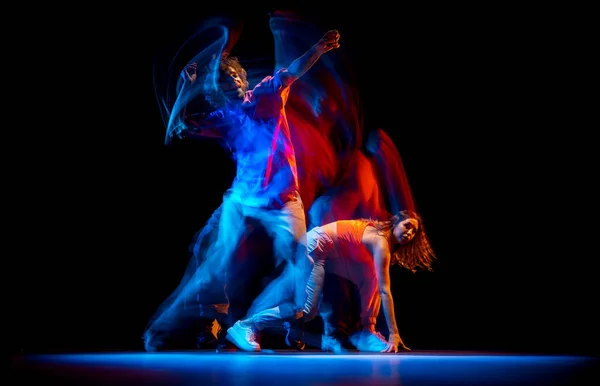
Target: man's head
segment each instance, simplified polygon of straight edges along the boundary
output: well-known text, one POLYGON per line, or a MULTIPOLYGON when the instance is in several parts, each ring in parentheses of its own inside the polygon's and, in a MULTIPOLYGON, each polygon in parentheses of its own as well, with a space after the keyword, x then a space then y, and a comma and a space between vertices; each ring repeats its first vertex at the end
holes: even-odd
POLYGON ((242 100, 249 87, 246 70, 242 66, 237 57, 230 56, 226 53, 221 56, 220 61, 211 76, 205 77, 204 87, 206 99, 213 108, 221 109, 227 102, 237 101, 242 100))
POLYGON ((224 55, 221 60, 219 68, 219 73, 218 84, 220 89, 230 98, 234 98, 236 97, 243 98, 245 93, 248 89, 249 85, 247 79, 247 75, 246 71, 236 57, 232 57, 228 55, 224 55))

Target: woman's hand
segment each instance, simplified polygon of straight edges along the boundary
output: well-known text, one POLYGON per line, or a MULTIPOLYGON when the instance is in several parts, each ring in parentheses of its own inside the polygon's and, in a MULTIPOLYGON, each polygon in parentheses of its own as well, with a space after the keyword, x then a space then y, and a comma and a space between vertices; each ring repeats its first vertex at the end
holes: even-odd
POLYGON ((398 352, 398 348, 395 344, 391 343, 388 342, 388 343, 384 349, 379 352, 386 353, 396 353, 398 352))
POLYGON ((402 340, 399 334, 391 334, 388 341, 389 342, 387 347, 381 352, 398 352, 399 348, 407 351, 411 351, 411 349, 406 346, 402 340))

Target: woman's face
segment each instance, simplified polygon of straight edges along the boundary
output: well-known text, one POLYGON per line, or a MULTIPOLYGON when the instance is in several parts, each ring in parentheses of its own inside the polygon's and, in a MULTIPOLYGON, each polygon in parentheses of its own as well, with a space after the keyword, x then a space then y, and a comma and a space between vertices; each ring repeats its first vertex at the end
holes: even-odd
POLYGON ((406 244, 412 240, 418 230, 419 224, 417 220, 413 218, 409 218, 399 222, 394 228, 393 233, 396 238, 400 244, 406 244))

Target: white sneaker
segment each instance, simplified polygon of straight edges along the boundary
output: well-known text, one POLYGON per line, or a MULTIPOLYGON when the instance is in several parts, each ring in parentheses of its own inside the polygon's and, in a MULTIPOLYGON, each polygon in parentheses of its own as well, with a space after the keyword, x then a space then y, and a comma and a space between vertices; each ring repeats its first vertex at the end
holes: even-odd
POLYGON ((238 320, 232 327, 228 328, 226 338, 228 340, 240 349, 244 351, 254 351, 256 352, 261 351, 260 345, 256 341, 256 333, 253 327, 244 328, 238 320))
POLYGON ((359 351, 370 352, 380 352, 386 348, 388 344, 387 340, 383 337, 381 333, 377 332, 365 331, 361 331, 354 334, 350 337, 350 341, 359 351))
POLYGON ((330 351, 336 354, 347 352, 347 349, 344 348, 338 340, 333 337, 324 335, 322 336, 321 345, 321 350, 326 352, 330 351))

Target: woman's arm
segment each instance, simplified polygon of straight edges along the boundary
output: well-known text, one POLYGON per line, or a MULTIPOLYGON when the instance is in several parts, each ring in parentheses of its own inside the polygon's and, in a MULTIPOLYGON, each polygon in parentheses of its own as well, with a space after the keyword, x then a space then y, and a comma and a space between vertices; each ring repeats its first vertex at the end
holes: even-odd
POLYGON ((395 316, 395 311, 393 298, 391 290, 391 284, 389 270, 391 255, 387 241, 384 237, 378 236, 377 241, 373 248, 373 253, 376 273, 384 316, 389 330, 388 346, 383 352, 397 352, 399 347, 409 350, 404 344, 399 334, 395 316))

